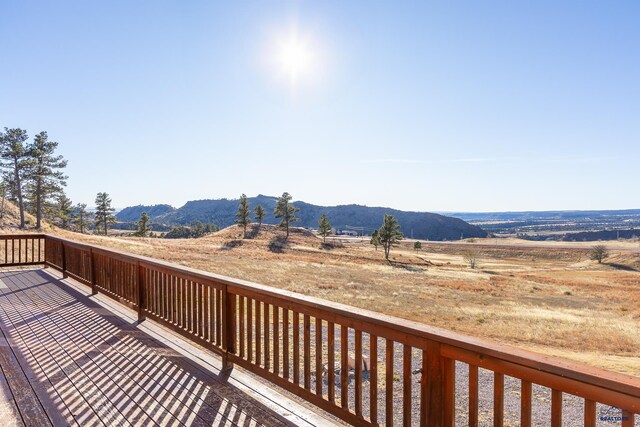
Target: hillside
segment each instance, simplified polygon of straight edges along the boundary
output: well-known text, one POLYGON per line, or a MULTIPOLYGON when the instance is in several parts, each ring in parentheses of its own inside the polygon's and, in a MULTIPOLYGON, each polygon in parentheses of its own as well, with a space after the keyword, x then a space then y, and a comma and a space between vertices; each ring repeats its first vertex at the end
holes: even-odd
POLYGON ((142 212, 146 212, 150 217, 155 218, 175 211, 175 208, 169 205, 165 204, 159 204, 157 205, 153 205, 147 206, 139 205, 126 208, 117 213, 117 217, 119 221, 126 222, 134 222, 139 220, 142 212))
MULTIPOLYGON (((409 212, 388 208, 363 206, 359 205, 321 206, 300 201, 293 204, 300 209, 299 216, 301 220, 296 226, 315 228, 322 214, 326 213, 335 229, 345 229, 349 227, 363 227, 366 234, 380 227, 384 214, 393 214, 401 224, 403 233, 408 237, 431 240, 454 240, 472 237, 486 237, 487 233, 479 227, 467 223, 460 219, 427 212, 409 212)), ((138 206, 126 208, 117 215, 118 221, 129 222, 137 220, 143 211, 147 211, 154 223, 166 224, 187 225, 194 221, 215 224, 222 228, 233 225, 238 205, 238 200, 220 199, 216 200, 206 200, 190 201, 180 208, 174 209, 167 205, 156 205, 164 207, 165 213, 153 214, 155 206, 138 206)), ((277 198, 263 195, 247 198, 252 208, 260 204, 265 208, 267 214, 264 220, 264 224, 275 224, 279 222, 272 214, 277 198)))

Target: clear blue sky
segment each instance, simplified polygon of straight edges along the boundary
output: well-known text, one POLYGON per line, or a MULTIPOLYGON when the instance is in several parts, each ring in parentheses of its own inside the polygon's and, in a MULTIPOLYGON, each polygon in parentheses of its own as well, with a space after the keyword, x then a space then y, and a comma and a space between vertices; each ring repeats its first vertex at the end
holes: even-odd
POLYGON ((290 192, 295 199, 320 204, 356 203, 428 211, 471 211, 640 208, 638 160, 640 156, 640 1, 425 2, 325 1, 319 2, 101 1, 43 1, 3 0, 0 4, 0 126, 27 128, 31 136, 46 129, 69 162, 68 194, 74 201, 92 204, 98 190, 109 192, 118 208, 134 204, 170 203, 178 207, 188 200, 290 192), (295 39, 294 55, 282 46, 295 39), (299 72, 294 82, 292 67, 299 72))

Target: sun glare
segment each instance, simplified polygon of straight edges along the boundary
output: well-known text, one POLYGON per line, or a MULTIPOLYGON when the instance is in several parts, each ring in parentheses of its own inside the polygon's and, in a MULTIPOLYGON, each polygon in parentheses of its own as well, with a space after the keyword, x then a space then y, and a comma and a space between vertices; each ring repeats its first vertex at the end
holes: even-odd
POLYGON ((288 76, 289 80, 293 84, 297 83, 299 79, 309 74, 312 70, 313 55, 309 45, 305 41, 293 34, 289 39, 281 43, 279 50, 279 64, 283 73, 288 76))
POLYGON ((319 48, 308 35, 300 33, 297 29, 292 29, 287 32, 274 36, 267 51, 267 60, 276 80, 287 85, 292 89, 298 89, 302 86, 308 86, 320 77, 320 62, 319 48))

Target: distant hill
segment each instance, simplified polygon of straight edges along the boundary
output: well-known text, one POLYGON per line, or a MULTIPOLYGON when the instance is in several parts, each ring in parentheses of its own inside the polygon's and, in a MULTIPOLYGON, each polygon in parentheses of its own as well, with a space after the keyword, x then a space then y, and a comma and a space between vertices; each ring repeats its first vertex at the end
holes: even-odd
POLYGON ((126 208, 120 211, 116 215, 117 219, 122 222, 134 222, 139 220, 142 212, 146 212, 152 218, 156 218, 172 212, 176 210, 175 208, 169 205, 165 204, 160 204, 156 205, 152 205, 148 206, 139 205, 126 208))
MULTIPOLYGON (((410 212, 380 207, 370 207, 358 205, 320 206, 298 201, 293 204, 300 209, 298 216, 302 220, 294 225, 311 228, 317 228, 321 214, 326 214, 335 229, 346 229, 350 227, 363 227, 365 232, 369 233, 381 225, 384 214, 393 214, 397 219, 405 236, 419 239, 438 240, 453 240, 474 237, 486 237, 487 233, 482 228, 470 224, 460 219, 427 212, 410 212)), ((180 208, 176 209, 168 205, 145 206, 135 206, 124 209, 116 215, 119 221, 128 222, 138 220, 142 211, 146 211, 152 218, 152 222, 163 224, 187 225, 194 221, 215 224, 221 228, 233 225, 238 206, 238 200, 219 199, 190 201, 180 208), (154 208, 160 206, 164 208, 154 210, 154 208)), ((274 217, 273 212, 277 198, 269 196, 259 195, 255 197, 247 198, 252 209, 259 204, 263 206, 267 214, 264 220, 264 224, 276 224, 280 221, 274 217)))

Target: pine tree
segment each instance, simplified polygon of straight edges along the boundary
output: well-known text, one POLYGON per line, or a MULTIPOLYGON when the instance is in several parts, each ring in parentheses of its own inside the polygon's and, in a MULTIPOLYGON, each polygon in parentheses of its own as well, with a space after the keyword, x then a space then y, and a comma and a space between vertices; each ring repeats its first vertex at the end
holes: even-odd
POLYGON ((276 206, 274 210, 274 214, 276 218, 282 218, 279 226, 286 229, 286 238, 290 237, 289 236, 289 223, 300 221, 301 220, 294 215, 300 210, 291 204, 292 197, 285 191, 277 201, 276 206))
POLYGON ((385 259, 388 260, 390 251, 392 246, 396 245, 402 239, 403 235, 400 230, 400 226, 394 216, 385 214, 383 224, 379 230, 379 234, 380 242, 383 247, 385 255, 385 259))
POLYGON ((98 193, 95 202, 96 206, 96 210, 94 215, 96 228, 97 232, 106 235, 108 231, 109 225, 116 222, 115 216, 111 213, 115 211, 111 206, 112 201, 107 192, 101 192, 103 193, 98 193))
POLYGON ((60 195, 66 185, 67 176, 65 176, 62 170, 67 166, 67 162, 61 155, 55 156, 54 153, 58 146, 58 142, 50 141, 46 132, 42 132, 35 136, 34 141, 26 147, 26 154, 28 158, 28 167, 26 177, 27 190, 30 195, 30 199, 34 204, 33 208, 36 218, 36 228, 40 228, 43 215, 43 208, 48 201, 60 195))
POLYGON ((417 252, 422 249, 422 245, 420 241, 416 241, 414 244, 414 250, 417 252))
POLYGON ((142 213, 139 221, 137 221, 137 231, 133 234, 136 236, 140 237, 144 237, 148 236, 151 231, 151 227, 149 226, 150 218, 146 211, 143 211, 142 213))
POLYGON ((241 194, 238 210, 236 214, 236 224, 243 228, 243 240, 246 236, 246 231, 247 227, 251 222, 250 215, 251 211, 245 194, 241 194))
POLYGON ((260 227, 264 218, 266 214, 265 210, 264 209, 261 205, 259 205, 254 208, 254 215, 255 219, 258 223, 259 228, 260 227))
POLYGON ((9 129, 5 127, 5 133, 0 132, 0 155, 2 159, 1 167, 8 171, 7 175, 12 185, 11 191, 14 195, 20 211, 20 228, 25 228, 25 218, 23 194, 23 180, 26 172, 27 162, 27 155, 25 146, 25 142, 29 138, 26 130, 17 128, 9 129))
POLYGON ((84 233, 87 227, 88 227, 88 223, 90 219, 90 213, 86 209, 87 205, 83 203, 76 204, 76 206, 72 215, 72 221, 73 223, 80 233, 84 233))
POLYGON ((58 198, 57 207, 56 205, 57 216, 60 221, 60 226, 65 229, 68 229, 72 218, 72 213, 74 209, 72 202, 65 194, 61 194, 58 198))
POLYGON ((332 228, 329 220, 325 213, 320 217, 319 224, 319 234, 324 237, 323 238, 323 243, 326 243, 326 236, 331 233, 331 228, 332 228))
POLYGON ((374 245, 374 246, 377 252, 377 247, 381 244, 380 239, 379 232, 378 230, 374 230, 371 237, 370 244, 374 245))

